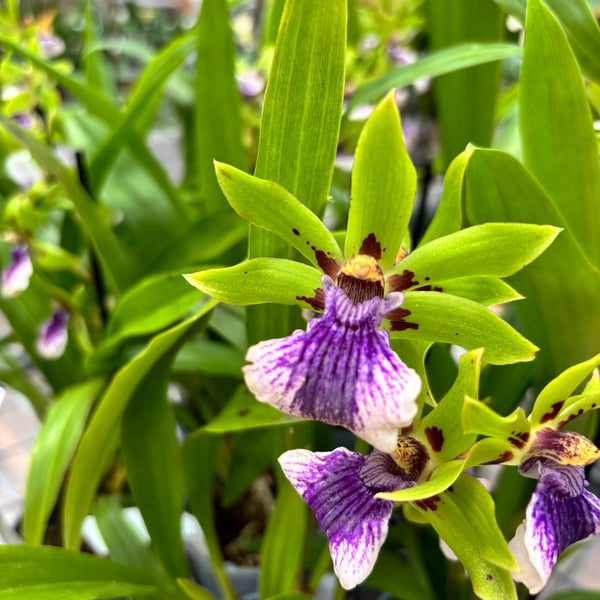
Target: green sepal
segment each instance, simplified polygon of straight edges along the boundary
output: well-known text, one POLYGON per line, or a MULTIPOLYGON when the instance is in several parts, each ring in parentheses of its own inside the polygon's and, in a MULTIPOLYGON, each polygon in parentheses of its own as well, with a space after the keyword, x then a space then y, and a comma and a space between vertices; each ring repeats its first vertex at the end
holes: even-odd
MULTIPOLYGON (((390 327, 403 327, 402 331, 390 329, 390 336, 399 338, 443 342, 457 345, 467 350, 484 347, 483 361, 493 364, 506 364, 533 360, 537 347, 530 342, 490 310, 473 301, 444 293, 409 291, 404 294, 405 300, 402 309, 410 312, 404 316, 405 323, 397 324, 390 327)), ((384 327, 390 328, 389 321, 384 321, 384 327)))
POLYGON ((510 570, 517 570, 518 566, 497 524, 494 513, 494 503, 491 496, 477 480, 464 473, 453 485, 452 490, 444 493, 437 499, 416 508, 453 551, 469 573, 475 594, 487 600, 516 600, 517 596, 510 570))
POLYGON ((219 184, 230 204, 238 214, 252 224, 272 232, 291 245, 314 264, 324 270, 322 261, 335 260, 341 265, 344 259, 341 251, 332 235, 316 215, 279 184, 252 176, 231 166, 216 162, 215 166, 219 184), (324 257, 319 259, 320 252, 324 257))
POLYGON ((466 396, 462 412, 462 425, 464 433, 476 433, 506 440, 512 443, 515 448, 522 448, 529 438, 531 428, 523 409, 517 408, 510 416, 503 417, 481 402, 466 396))
POLYGON ((592 372, 600 365, 600 353, 586 361, 577 364, 567 369, 551 381, 542 389, 535 402, 530 416, 530 420, 533 426, 540 424, 549 424, 555 420, 563 420, 561 419, 555 419, 563 408, 566 401, 569 396, 583 381, 592 372))
POLYGON ((458 278, 440 282, 435 285, 436 292, 438 288, 445 293, 466 298, 485 306, 489 306, 511 302, 517 300, 523 299, 523 296, 502 280, 495 277, 477 276, 458 278))
POLYGON ((472 448, 469 452, 465 461, 464 470, 483 464, 506 464, 515 465, 520 462, 520 453, 515 453, 515 448, 509 441, 490 437, 479 440, 472 448))
POLYGON ((425 404, 435 407, 436 403, 430 388, 425 365, 426 357, 432 343, 415 340, 396 339, 390 339, 390 346, 394 352, 396 352, 404 363, 409 367, 415 370, 421 379, 422 384, 420 392, 415 401, 421 410, 425 404))
POLYGON ((419 438, 429 447, 430 453, 440 462, 454 459, 470 448, 475 441, 477 434, 464 434, 461 425, 461 415, 465 396, 478 397, 480 371, 483 349, 480 348, 462 355, 459 362, 459 370, 454 384, 437 406, 419 423, 419 438))
POLYGON ((245 306, 266 303, 274 303, 290 305, 297 304, 307 308, 314 309, 303 298, 313 298, 316 290, 321 287, 319 271, 307 265, 290 260, 273 258, 256 258, 228 268, 206 270, 184 276, 190 284, 222 302, 229 304, 245 306))
POLYGON ((433 497, 443 492, 451 486, 457 479, 464 469, 465 460, 457 460, 444 463, 434 470, 429 480, 414 487, 407 488, 391 492, 381 492, 376 494, 375 497, 396 502, 416 501, 433 497))
POLYGON ((566 401, 564 406, 555 418, 545 424, 546 426, 553 427, 560 429, 569 422, 589 411, 600 407, 600 393, 594 394, 583 394, 571 397, 566 401))
POLYGON ((405 147, 400 119, 395 100, 395 90, 392 90, 376 108, 368 120, 361 134, 356 151, 352 175, 352 190, 348 221, 348 230, 345 246, 345 255, 349 257, 359 254, 369 254, 377 259, 384 270, 394 263, 410 218, 416 187, 416 172, 405 147))
POLYGON ((415 287, 434 284, 443 280, 478 275, 497 277, 505 277, 513 274, 535 259, 550 245, 560 231, 557 227, 512 223, 487 223, 467 228, 421 246, 411 253, 386 274, 411 272, 415 287))

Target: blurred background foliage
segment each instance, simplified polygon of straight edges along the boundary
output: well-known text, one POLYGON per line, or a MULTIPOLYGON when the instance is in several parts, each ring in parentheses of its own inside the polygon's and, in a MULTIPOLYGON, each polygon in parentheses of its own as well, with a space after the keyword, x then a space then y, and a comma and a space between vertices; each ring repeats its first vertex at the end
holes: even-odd
MULTIPOLYGON (((0 380, 27 397, 44 424, 32 455, 21 534, 28 544, 49 543, 79 550, 83 518, 92 511, 112 559, 144 572, 109 571, 105 580, 121 582, 112 592, 143 598, 208 596, 188 582, 191 551, 180 531, 181 514, 194 513, 203 530, 205 560, 192 561, 195 577, 219 596, 235 598, 236 566, 263 566, 259 589, 263 598, 302 589, 311 594, 331 564, 324 537, 275 465, 279 453, 306 445, 318 450, 356 443, 349 434, 315 423, 298 423, 251 399, 240 378, 247 342, 286 334, 303 324, 299 310, 286 307, 239 308, 219 305, 189 286, 180 274, 239 262, 248 256, 284 256, 288 248, 253 230, 231 210, 218 186, 212 163, 213 158, 285 185, 306 204, 320 199, 302 197, 306 182, 286 180, 294 160, 312 174, 294 125, 311 98, 309 118, 319 119, 341 107, 341 125, 330 124, 324 150, 335 153, 335 168, 316 183, 329 192, 327 206, 311 205, 333 232, 343 230, 347 219, 352 159, 361 129, 376 102, 395 86, 406 145, 417 171, 418 185, 410 229, 413 246, 422 239, 441 199, 459 228, 487 221, 531 222, 565 227, 557 246, 510 282, 528 300, 500 307, 503 317, 541 348, 536 362, 483 368, 480 396, 503 415, 534 396, 548 380, 567 367, 600 352, 600 251, 598 150, 600 109, 600 3, 545 1, 550 18, 532 34, 528 76, 521 69, 525 0, 348 0, 345 32, 326 3, 305 0, 305 24, 279 66, 280 74, 298 68, 293 89, 281 91, 273 105, 263 104, 285 0, 46 2, 7 0, 0 4, 0 198, 2 209, 0 259, 6 271, 15 247, 26 247, 34 270, 25 291, 1 299, 0 380), (333 86, 320 94, 312 79, 301 80, 301 60, 311 39, 336 68, 323 79, 333 86), (67 314, 65 351, 52 354, 40 348, 44 324, 59 312, 67 314), (151 540, 140 538, 127 519, 127 508, 138 506, 151 540), (452 197, 442 198, 443 175, 456 156, 452 197), (565 86, 540 92, 541 81, 556 78, 555 65, 565 86), (342 85, 344 105, 335 109, 334 87, 342 85), (550 56, 534 50, 550 38, 550 56), (468 144, 493 150, 462 154, 468 144), (539 135, 550 130, 556 147, 539 135)), ((402 598, 472 597, 462 567, 443 558, 435 533, 397 517, 367 588, 402 598)), ((503 470, 493 491, 502 532, 511 537, 531 491, 531 481, 503 470)), ((440 400, 457 376, 455 349, 439 343, 427 353, 427 378, 434 397, 440 400)), ((593 439, 597 436, 597 417, 589 415, 572 425, 593 439)), ((51 574, 57 559, 41 548, 39 558, 51 574)), ((107 591, 97 586, 84 597, 97 598, 107 591)))

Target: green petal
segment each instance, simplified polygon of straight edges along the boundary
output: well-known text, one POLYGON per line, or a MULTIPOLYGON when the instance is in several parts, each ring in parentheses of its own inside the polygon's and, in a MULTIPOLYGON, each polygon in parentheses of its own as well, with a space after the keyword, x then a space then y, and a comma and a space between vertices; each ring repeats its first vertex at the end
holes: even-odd
POLYGON ((538 396, 533 407, 530 418, 532 425, 545 424, 551 425, 552 422, 563 419, 557 419, 559 413, 563 407, 568 397, 596 367, 600 366, 600 353, 587 361, 582 362, 567 369, 546 385, 542 390, 538 396))
POLYGON ((410 217, 416 188, 416 173, 405 147, 399 115, 395 103, 395 93, 393 89, 377 107, 367 122, 358 142, 352 176, 352 197, 350 205, 345 250, 345 255, 349 257, 359 254, 369 254, 379 261, 383 269, 391 266, 394 262, 410 217))
POLYGON ((398 322, 384 321, 384 326, 389 327, 391 337, 443 342, 457 345, 467 350, 484 347, 483 360, 493 364, 506 364, 533 360, 537 347, 527 340, 489 309, 467 299, 436 292, 418 292, 410 291, 405 293, 405 301, 399 311, 410 311, 398 322))
POLYGON ((463 297, 478 303, 484 306, 490 306, 519 300, 524 297, 502 280, 494 277, 478 276, 469 276, 471 277, 458 278, 446 281, 439 282, 435 287, 448 294, 463 297))
POLYGON ((531 262, 549 246, 561 230, 555 227, 512 223, 488 223, 467 228, 419 247, 396 265, 386 276, 390 278, 390 273, 405 275, 409 272, 414 287, 433 284, 439 281, 462 277, 478 275, 498 277, 505 277, 513 274, 531 262))
POLYGON ((335 270, 332 263, 336 261, 341 267, 343 256, 332 235, 313 212, 301 203, 281 185, 254 177, 228 165, 216 162, 217 179, 230 204, 239 215, 253 224, 273 232, 296 249, 324 272, 335 270))
POLYGON ((315 296, 315 290, 320 288, 320 272, 308 265, 283 259, 267 258, 258 258, 244 262, 232 267, 202 271, 184 276, 190 284, 222 302, 244 306, 263 303, 294 304, 312 308, 308 300, 315 296))

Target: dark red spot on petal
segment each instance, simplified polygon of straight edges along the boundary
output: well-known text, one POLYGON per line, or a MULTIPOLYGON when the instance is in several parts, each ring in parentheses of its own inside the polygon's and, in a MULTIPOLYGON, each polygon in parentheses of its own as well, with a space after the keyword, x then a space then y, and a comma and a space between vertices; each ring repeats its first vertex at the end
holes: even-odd
POLYGON ((315 250, 315 255, 317 263, 323 272, 329 276, 335 281, 338 273, 340 270, 340 265, 333 259, 327 256, 326 253, 320 250, 316 250, 313 246, 312 249, 315 250))
POLYGON ((493 580, 493 575, 492 575, 488 573, 489 574, 486 574, 485 578, 488 582, 489 581, 493 580))
POLYGON ((402 291, 419 285, 419 281, 413 280, 414 272, 405 269, 401 274, 396 274, 389 277, 386 281, 390 292, 393 291, 402 291))
POLYGON ((300 296, 296 296, 296 300, 303 301, 310 305, 312 309, 318 312, 324 311, 325 307, 325 296, 323 290, 320 288, 314 290, 315 292, 315 297, 300 296))
POLYGON ((243 408, 238 411, 238 414, 241 418, 250 412, 250 409, 248 408, 243 408))
POLYGON ((419 324, 406 321, 405 318, 411 314, 411 310, 400 308, 395 309, 386 314, 384 318, 388 319, 390 322, 390 331, 403 331, 409 329, 413 329, 415 330, 419 328, 419 324))
POLYGON ((414 291, 426 291, 443 292, 443 291, 442 287, 436 286, 434 286, 427 284, 414 289, 414 291))
POLYGON ((294 235, 299 236, 300 234, 298 230, 294 228, 293 227, 292 231, 294 235))
POLYGON ((500 464, 506 462, 507 462, 513 459, 514 455, 511 451, 506 451, 496 459, 485 463, 483 464, 489 464, 491 465, 496 464, 500 464))
POLYGON ((552 405, 552 410, 541 417, 540 423, 545 423, 548 421, 552 420, 556 417, 563 406, 565 401, 560 401, 552 405))
POLYGON ((436 495, 429 498, 421 500, 415 501, 415 505, 419 508, 424 511, 428 511, 429 510, 433 511, 437 510, 437 503, 441 501, 440 495, 436 495))
POLYGON ((363 241, 359 250, 359 254, 364 254, 368 255, 372 257, 376 260, 380 260, 382 252, 380 243, 376 239, 375 233, 370 233, 363 241))
POLYGON ((509 438, 508 441, 514 446, 519 449, 522 449, 528 441, 531 435, 527 432, 523 432, 517 433, 513 432, 514 436, 509 438))
POLYGON ((444 440, 443 431, 437 427, 434 426, 425 428, 425 433, 431 447, 435 452, 439 452, 442 448, 444 440))

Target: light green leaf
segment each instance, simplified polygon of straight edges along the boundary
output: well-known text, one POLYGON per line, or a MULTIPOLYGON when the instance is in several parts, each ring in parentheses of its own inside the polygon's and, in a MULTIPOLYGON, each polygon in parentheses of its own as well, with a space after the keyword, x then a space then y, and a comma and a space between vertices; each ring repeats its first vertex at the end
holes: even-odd
POLYGON ((46 417, 33 447, 27 479, 25 498, 24 531, 24 540, 26 544, 37 545, 42 543, 46 525, 57 499, 69 463, 79 441, 89 411, 105 381, 101 379, 93 379, 67 389, 54 403, 46 417))
MULTIPOLYGON (((263 105, 257 161, 255 175, 260 178, 279 183, 319 217, 323 212, 330 187, 338 141, 340 121, 344 91, 346 28, 346 0, 289 0, 285 2, 263 105)), ((288 334, 299 323, 290 309, 285 307, 266 306, 247 308, 247 339, 251 343, 288 334)), ((251 227, 248 258, 271 256, 293 258, 289 247, 269 232, 251 227)))
POLYGON ((212 565, 219 583, 220 590, 226 600, 236 600, 237 596, 226 573, 214 516, 214 478, 220 437, 213 435, 205 434, 201 429, 186 437, 183 446, 183 463, 187 494, 191 508, 199 523, 204 534, 212 565))
POLYGON ((418 246, 423 246, 435 239, 446 236, 460 230, 462 226, 463 216, 463 186, 465 170, 473 149, 469 147, 451 162, 445 174, 442 195, 432 221, 420 242, 418 246))
POLYGON ((237 305, 248 305, 264 303, 297 304, 311 308, 304 298, 314 298, 315 290, 321 286, 320 281, 321 273, 308 265, 283 259, 265 258, 257 258, 229 268, 206 270, 184 276, 190 284, 222 302, 237 305))
POLYGON ((464 473, 453 485, 452 491, 445 492, 433 504, 431 508, 425 506, 418 509, 421 514, 432 526, 453 551, 469 573, 475 594, 487 600, 516 600, 517 596, 514 583, 509 570, 518 567, 496 522, 494 514, 494 504, 490 495, 476 479, 464 473))
POLYGON ((244 363, 244 352, 230 345, 208 339, 197 338, 186 343, 176 357, 173 370, 180 371, 200 372, 205 374, 226 376, 235 378, 240 376, 242 367, 244 363))
POLYGON ((600 191, 600 165, 598 161, 598 148, 594 133, 591 114, 582 77, 565 35, 557 21, 540 0, 531 0, 527 6, 526 33, 520 84, 520 115, 525 164, 549 194, 574 235, 580 242, 590 260, 596 265, 600 265, 600 227, 598 219, 589 218, 597 211, 600 191))
POLYGON ((192 600, 215 600, 215 598, 207 589, 203 588, 188 580, 184 579, 176 579, 177 584, 186 595, 188 597, 192 600))
POLYGON ((250 429, 287 424, 305 421, 300 418, 285 414, 264 403, 257 401, 245 386, 240 386, 223 410, 211 421, 203 427, 202 431, 215 434, 238 431, 244 431, 250 429))
POLYGON ((359 139, 353 167, 351 200, 348 218, 348 231, 345 243, 345 256, 350 257, 359 254, 368 254, 377 259, 384 270, 394 263, 410 218, 416 187, 416 173, 405 147, 400 119, 395 100, 395 91, 391 91, 378 106, 368 120, 359 139))
POLYGON ((203 203, 209 213, 227 207, 225 203, 215 176, 213 160, 226 162, 240 168, 244 167, 244 152, 242 144, 242 129, 239 93, 234 75, 235 67, 234 43, 229 22, 229 8, 226 0, 215 0, 202 4, 198 22, 195 84, 196 94, 194 106, 195 144, 195 167, 199 174, 200 191, 203 203))
POLYGON ((468 299, 437 292, 421 292, 409 291, 404 294, 405 298, 402 310, 410 311, 401 322, 392 323, 390 336, 401 338, 443 342, 457 345, 467 350, 484 347, 483 360, 493 364, 504 364, 533 360, 537 348, 491 311, 468 299))
POLYGON ((380 492, 374 497, 396 502, 413 501, 425 499, 433 497, 443 492, 451 486, 457 479, 464 469, 465 460, 445 462, 438 467, 433 472, 429 480, 416 486, 392 492, 380 492))
POLYGON ((418 425, 419 439, 428 445, 436 459, 440 462, 454 459, 470 448, 475 441, 477 434, 465 435, 462 430, 461 416, 464 400, 466 395, 474 398, 478 398, 479 382, 483 349, 476 349, 461 356, 459 363, 459 369, 457 377, 452 387, 438 404, 418 425))
POLYGON ((282 479, 273 510, 268 521, 261 549, 261 569, 259 585, 260 598, 268 598, 279 593, 292 592, 297 575, 303 551, 307 526, 308 508, 297 492, 287 480, 282 479))
POLYGON ((149 545, 142 537, 139 531, 127 517, 122 507, 114 496, 103 496, 95 504, 93 512, 102 538, 106 545, 113 561, 132 566, 166 579, 166 572, 151 550, 149 545))
POLYGON ((0 573, 0 600, 95 600, 99 598, 114 598, 137 593, 151 592, 156 589, 156 583, 152 576, 137 569, 84 553, 75 552, 55 547, 34 547, 25 545, 13 546, 5 545, 0 547, 0 561, 3 567, 0 573))
POLYGON ((173 578, 189 576, 189 569, 181 535, 181 520, 184 502, 184 488, 181 450, 176 437, 176 425, 173 407, 167 399, 167 388, 170 378, 170 368, 175 352, 167 352, 154 364, 152 377, 143 378, 131 396, 122 419, 122 450, 129 483, 136 503, 139 508, 153 543, 167 571, 173 578))
POLYGON ((330 265, 333 260, 342 265, 343 255, 332 235, 314 213, 300 202, 284 188, 276 183, 256 178, 227 165, 216 163, 217 179, 230 204, 238 214, 252 224, 270 231, 288 243, 307 258, 316 266, 326 272, 331 271, 330 265))
POLYGON ((203 318, 217 303, 213 301, 208 303, 193 317, 154 337, 145 349, 117 372, 109 387, 104 394, 82 439, 75 456, 67 485, 63 511, 64 543, 67 548, 79 548, 81 522, 87 513, 103 473, 119 444, 121 419, 128 402, 142 381, 147 377, 151 378, 157 374, 153 371, 165 355, 174 354, 178 348, 203 322, 203 318))
POLYGON ((478 275, 497 277, 505 277, 511 275, 531 262, 549 246, 560 231, 557 227, 510 223, 488 223, 471 227, 432 241, 428 244, 422 245, 398 263, 390 273, 412 273, 411 278, 415 282, 414 286, 433 285, 442 280, 478 275))
POLYGON ((459 70, 464 68, 510 58, 521 58, 523 49, 514 44, 496 43, 468 43, 437 51, 408 65, 391 70, 383 76, 359 87, 347 104, 346 115, 357 106, 378 100, 392 88, 401 88, 411 84, 420 79, 434 77, 459 70))
MULTIPOLYGON (((534 263, 512 277, 510 282, 526 299, 517 303, 516 307, 525 332, 542 350, 540 357, 546 372, 545 376, 548 380, 573 364, 600 352, 600 339, 596 333, 600 328, 600 273, 589 263, 568 227, 557 238, 554 242, 534 263)), ((506 222, 549 224, 565 228, 565 224, 550 200, 536 181, 517 160, 505 153, 492 150, 474 150, 469 161, 465 178, 466 212, 471 223, 506 222)))
MULTIPOLYGON (((163 48, 147 66, 138 80, 134 89, 129 97, 125 113, 118 123, 113 124, 113 128, 92 159, 90 166, 90 185, 94 196, 98 196, 104 181, 111 167, 119 156, 120 152, 127 144, 128 139, 134 130, 143 136, 151 124, 158 105, 157 101, 160 97, 166 80, 174 73, 192 51, 196 42, 192 31, 175 39, 163 48)), ((177 203, 176 208, 182 209, 181 204, 177 203)))
POLYGON ((583 381, 587 377, 600 365, 600 353, 589 360, 575 365, 567 369, 547 384, 540 393, 537 398, 532 409, 530 420, 533 426, 539 423, 545 423, 550 420, 555 420, 569 396, 583 381))
POLYGON ((493 277, 477 276, 471 276, 469 277, 459 278, 438 282, 435 286, 445 293, 458 296, 469 299, 485 306, 489 306, 516 301, 524 297, 502 280, 493 277))
MULTIPOLYGON (((496 61, 436 77, 433 83, 433 94, 439 127, 443 164, 447 165, 470 143, 485 147, 491 145, 495 119, 495 108, 499 87, 501 64, 496 61)), ((445 0, 429 0, 425 5, 429 38, 429 48, 434 51, 470 42, 497 43, 502 42, 504 21, 502 12, 493 2, 476 0, 454 0, 450 3, 445 0)))
POLYGON ((510 415, 506 417, 499 415, 482 402, 467 397, 464 402, 462 413, 462 427, 465 433, 475 433, 507 440, 512 443, 515 448, 521 448, 528 442, 531 426, 522 408, 518 408, 510 415))

